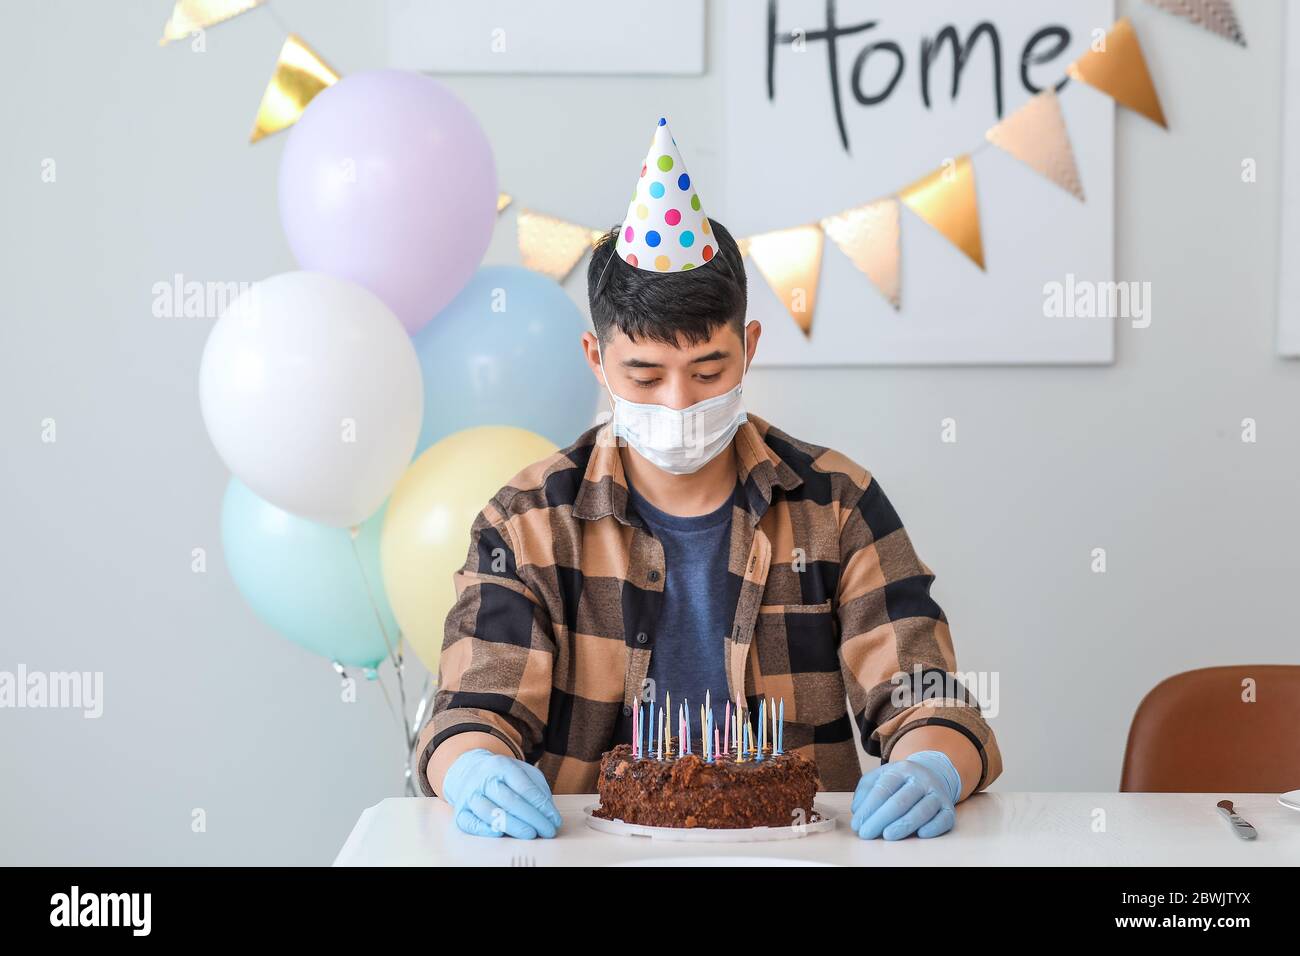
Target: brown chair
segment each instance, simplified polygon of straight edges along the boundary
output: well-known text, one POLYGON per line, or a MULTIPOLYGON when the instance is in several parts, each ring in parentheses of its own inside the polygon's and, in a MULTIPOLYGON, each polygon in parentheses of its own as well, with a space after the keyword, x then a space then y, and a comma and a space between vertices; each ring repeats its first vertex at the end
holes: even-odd
POLYGON ((1120 785, 1120 792, 1240 792, 1279 793, 1300 788, 1300 666, 1276 665, 1237 665, 1193 670, 1167 678, 1150 691, 1139 704, 1129 732, 1120 785), (1247 680, 1253 681, 1254 702, 1246 702, 1247 680))

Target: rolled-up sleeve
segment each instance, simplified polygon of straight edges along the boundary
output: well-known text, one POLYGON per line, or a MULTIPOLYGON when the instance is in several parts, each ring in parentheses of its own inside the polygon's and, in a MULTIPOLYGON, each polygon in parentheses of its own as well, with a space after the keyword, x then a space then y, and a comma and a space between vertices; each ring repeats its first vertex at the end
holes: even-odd
POLYGON ((900 738, 909 731, 925 725, 947 726, 964 734, 979 751, 982 770, 976 791, 987 787, 1003 770, 998 744, 976 698, 960 680, 948 620, 929 592, 935 576, 916 554, 902 522, 873 476, 868 475, 866 486, 842 518, 840 541, 841 571, 837 591, 840 632, 839 658, 852 712, 867 753, 886 761, 900 738))
POLYGON ((457 598, 445 621, 437 685, 431 712, 417 739, 415 772, 423 795, 435 796, 427 776, 428 760, 444 739, 469 730, 492 734, 506 743, 517 758, 531 762, 540 755, 549 703, 555 645, 550 619, 541 601, 520 575, 503 500, 499 494, 479 514, 472 525, 466 562, 453 576, 457 598))

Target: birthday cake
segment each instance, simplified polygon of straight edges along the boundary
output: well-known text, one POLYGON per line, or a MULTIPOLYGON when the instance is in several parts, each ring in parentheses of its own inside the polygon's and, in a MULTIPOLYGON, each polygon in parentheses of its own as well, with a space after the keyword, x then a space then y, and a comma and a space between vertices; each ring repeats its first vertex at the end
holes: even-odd
POLYGON ((770 753, 759 758, 735 759, 735 753, 707 760, 695 752, 662 758, 651 755, 634 758, 631 745, 623 742, 602 755, 597 782, 600 806, 591 813, 600 818, 647 826, 686 828, 719 828, 784 827, 816 821, 812 804, 819 785, 815 763, 795 752, 770 753))

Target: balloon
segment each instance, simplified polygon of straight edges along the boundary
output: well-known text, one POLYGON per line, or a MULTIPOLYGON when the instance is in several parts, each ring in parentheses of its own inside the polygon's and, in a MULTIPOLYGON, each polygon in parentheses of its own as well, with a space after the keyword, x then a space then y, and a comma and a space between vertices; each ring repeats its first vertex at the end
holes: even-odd
POLYGON ((420 367, 409 337, 386 306, 373 293, 342 279, 317 273, 290 272, 259 282, 233 302, 211 330, 200 365, 200 395, 203 417, 216 450, 229 469, 259 497, 300 517, 334 526, 354 526, 375 512, 410 462, 421 425, 420 367))
POLYGON ((456 598, 452 575, 465 564, 473 521, 489 500, 521 470, 557 450, 554 444, 524 429, 502 426, 485 426, 461 431, 436 443, 419 456, 398 483, 389 502, 381 537, 381 555, 385 589, 406 639, 431 673, 437 673, 446 617, 456 598))
POLYGON ((376 608, 394 648, 399 637, 396 620, 383 592, 379 553, 380 535, 384 514, 382 510, 361 525, 356 541, 356 553, 348 530, 320 525, 292 515, 256 497, 243 483, 232 477, 224 496, 222 512, 222 540, 226 561, 239 592, 262 620, 305 649, 348 666, 373 668, 390 654, 376 614, 376 608))
POLYGON ((492 266, 479 269, 466 288, 413 339, 424 375, 424 417, 417 452, 458 430, 488 424, 511 425, 533 431, 565 446, 592 424, 597 408, 598 383, 581 355, 580 337, 589 327, 584 315, 559 285, 545 276, 517 266, 492 266))
POLYGON ((496 223, 498 192, 495 165, 489 141, 472 113, 445 85, 416 72, 380 70, 351 74, 315 96, 290 133, 281 158, 278 187, 281 222, 289 244, 300 266, 354 280, 379 295, 412 333, 431 320, 465 285, 483 258, 496 223))

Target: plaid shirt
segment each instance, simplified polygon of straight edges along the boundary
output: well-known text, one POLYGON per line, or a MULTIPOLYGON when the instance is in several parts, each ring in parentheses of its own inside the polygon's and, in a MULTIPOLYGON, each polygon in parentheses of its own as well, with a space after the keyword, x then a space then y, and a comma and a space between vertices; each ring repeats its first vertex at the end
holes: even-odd
MULTIPOLYGON (((760 697, 785 698, 784 746, 816 761, 823 790, 853 791, 862 773, 853 736, 855 723, 867 753, 886 760, 903 733, 924 725, 942 725, 963 733, 981 754, 980 790, 1001 774, 1001 757, 994 734, 965 687, 954 676, 956 662, 946 616, 929 595, 933 574, 917 555, 896 513, 871 474, 838 452, 799 441, 751 414, 734 437, 738 473, 730 545, 727 606, 735 608, 728 634, 720 635, 731 699, 741 690, 756 718, 760 697)), ((516 757, 539 766, 554 793, 593 793, 601 754, 611 747, 614 724, 642 698, 666 574, 663 548, 630 504, 618 446, 608 423, 592 427, 572 445, 521 471, 487 503, 473 523, 466 563, 453 577, 458 598, 446 620, 436 696, 417 744, 417 776, 424 795, 434 795, 427 778, 428 758, 445 739, 460 732, 479 731, 499 737, 516 757)))

